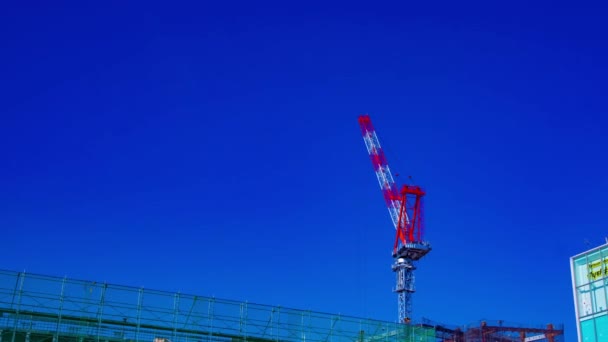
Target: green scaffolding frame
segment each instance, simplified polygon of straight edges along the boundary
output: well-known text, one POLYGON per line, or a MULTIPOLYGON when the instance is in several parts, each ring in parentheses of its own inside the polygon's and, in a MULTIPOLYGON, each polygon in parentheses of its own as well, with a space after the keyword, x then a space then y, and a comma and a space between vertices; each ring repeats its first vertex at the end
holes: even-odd
POLYGON ((0 342, 165 342, 352 342, 435 341, 435 331, 430 327, 400 324, 376 320, 241 302, 208 297, 160 291, 95 282, 0 270, 0 342))

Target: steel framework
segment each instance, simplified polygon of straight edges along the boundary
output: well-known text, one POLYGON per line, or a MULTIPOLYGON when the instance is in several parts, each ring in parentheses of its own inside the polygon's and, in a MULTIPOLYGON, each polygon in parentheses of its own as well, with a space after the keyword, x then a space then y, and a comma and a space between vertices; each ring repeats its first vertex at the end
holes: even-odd
POLYGON ((398 295, 398 318, 400 323, 410 323, 412 312, 412 296, 415 291, 415 280, 414 275, 415 263, 432 250, 430 244, 423 239, 423 198, 426 193, 420 186, 404 185, 400 192, 389 168, 387 160, 369 116, 368 114, 359 116, 359 122, 366 147, 369 155, 392 221, 396 231, 392 254, 394 261, 392 269, 396 274, 396 285, 394 290, 398 295))
POLYGON ((434 329, 436 333, 437 341, 448 342, 530 342, 534 341, 539 342, 564 342, 563 329, 563 325, 557 325, 549 324, 542 326, 526 326, 519 324, 509 322, 505 322, 501 320, 495 321, 483 321, 464 327, 448 327, 423 319, 423 325, 434 329))

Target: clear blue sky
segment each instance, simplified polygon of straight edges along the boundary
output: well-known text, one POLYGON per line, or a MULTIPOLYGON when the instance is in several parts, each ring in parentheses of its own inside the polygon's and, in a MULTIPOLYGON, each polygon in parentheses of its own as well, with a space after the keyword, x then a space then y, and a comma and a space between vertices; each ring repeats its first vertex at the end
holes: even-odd
POLYGON ((427 189, 426 211, 427 235, 434 248, 418 269, 414 315, 452 324, 466 324, 484 318, 537 324, 565 322, 569 341, 576 339, 568 257, 601 243, 608 234, 605 197, 608 192, 608 143, 606 9, 593 5, 452 3, 401 4, 259 2, 191 5, 111 2, 107 4, 5 3, 0 19, 2 37, 0 91, 0 225, 4 238, 1 268, 72 277, 389 320, 397 318, 390 254, 394 232, 360 134, 356 116, 370 112, 393 169, 427 189))

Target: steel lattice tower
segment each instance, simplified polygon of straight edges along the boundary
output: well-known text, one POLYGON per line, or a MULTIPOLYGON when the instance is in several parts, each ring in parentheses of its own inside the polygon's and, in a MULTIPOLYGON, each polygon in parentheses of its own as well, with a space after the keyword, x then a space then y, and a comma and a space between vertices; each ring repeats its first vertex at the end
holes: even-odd
POLYGON ((396 230, 396 234, 392 254, 394 261, 391 269, 396 273, 396 285, 394 290, 398 295, 398 315, 400 323, 410 323, 412 311, 412 295, 415 291, 414 278, 415 263, 427 254, 431 249, 430 244, 422 239, 423 227, 423 198, 425 194, 424 190, 418 186, 404 185, 399 192, 388 165, 387 160, 378 139, 369 115, 360 115, 359 121, 364 141, 391 217, 392 222, 396 230))

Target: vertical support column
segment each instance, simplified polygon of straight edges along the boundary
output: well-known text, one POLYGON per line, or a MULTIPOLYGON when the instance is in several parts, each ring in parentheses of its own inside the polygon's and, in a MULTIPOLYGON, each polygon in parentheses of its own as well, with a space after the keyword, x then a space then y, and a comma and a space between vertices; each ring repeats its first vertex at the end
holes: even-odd
POLYGON ((308 323, 306 326, 306 333, 309 335, 306 335, 306 339, 309 340, 307 341, 314 340, 316 336, 312 333, 313 329, 312 325, 313 325, 312 311, 308 310, 308 323))
POLYGON ((331 317, 331 319, 329 321, 330 324, 329 329, 328 336, 326 340, 326 342, 332 342, 333 324, 333 317, 331 317))
POLYGON ((239 331, 245 342, 247 341, 247 312, 248 314, 247 307, 247 302, 245 302, 240 304, 240 316, 239 331))
POLYGON ((100 340, 101 334, 100 336, 101 328, 102 324, 103 312, 105 305, 105 294, 107 286, 107 283, 104 282, 102 286, 100 297, 99 305, 97 315, 97 319, 98 323, 97 328, 97 332, 96 341, 99 342, 100 340))
POLYGON ((174 295, 173 316, 173 326, 172 341, 176 341, 177 339, 177 320, 179 313, 179 308, 180 294, 179 292, 174 295))
POLYGON ((402 324, 406 323, 407 317, 407 307, 406 303, 407 301, 406 294, 405 292, 401 292, 399 293, 398 294, 398 311, 399 323, 403 323, 402 324))
POLYGON ((16 312, 14 322, 14 327, 11 342, 15 342, 16 338, 16 334, 18 323, 20 316, 20 312, 22 296, 23 286, 25 279, 25 272, 21 273, 18 273, 15 289, 13 295, 13 303, 15 299, 15 295, 17 295, 17 299, 16 312))
POLYGON ((62 281, 59 306, 58 319, 55 333, 53 337, 53 342, 57 342, 61 328, 62 318, 62 313, 64 304, 65 296, 65 286, 67 281, 67 277, 64 277, 62 281))
POLYGON ((135 341, 137 342, 139 341, 140 325, 141 313, 143 301, 143 293, 144 289, 140 288, 138 292, 137 316, 135 341))
POLYGON ((413 266, 413 262, 408 260, 404 270, 404 282, 405 286, 404 299, 404 308, 405 318, 404 316, 405 323, 409 324, 411 320, 412 308, 413 294, 415 290, 414 281, 415 281, 414 277, 414 273, 415 267, 413 266))
POLYGON ((274 320, 274 316, 275 308, 273 307, 270 314, 269 327, 270 325, 270 338, 272 339, 274 331, 274 324, 273 326, 274 320))
POLYGON ((210 342, 212 335, 213 337, 213 326, 214 312, 213 314, 214 309, 214 305, 215 298, 211 298, 209 301, 208 308, 208 329, 209 333, 208 335, 208 339, 210 342))
POLYGON ((336 338, 339 340, 341 340, 342 336, 341 326, 341 322, 342 318, 341 319, 341 314, 337 314, 339 315, 337 316, 333 326, 332 328, 334 331, 334 335, 338 337, 336 338))
POLYGON ((305 342, 306 341, 306 337, 304 329, 304 312, 302 312, 301 315, 300 333, 301 337, 301 342, 305 342))
POLYGON ((396 272, 396 285, 394 290, 398 295, 398 315, 399 323, 406 323, 406 319, 408 319, 408 312, 407 308, 408 304, 408 299, 406 294, 408 291, 409 284, 407 282, 406 272, 406 268, 409 264, 405 258, 400 257, 396 257, 395 262, 392 266, 393 272, 396 272))
POLYGON ((392 266, 392 270, 396 273, 396 285, 394 292, 398 293, 398 303, 399 323, 404 324, 409 324, 411 320, 412 308, 412 298, 415 291, 415 283, 414 272, 416 268, 414 264, 415 258, 413 259, 405 253, 402 253, 395 256, 395 261, 392 266))
POLYGON ((276 320, 276 334, 275 341, 278 342, 279 342, 280 334, 280 328, 281 330, 280 321, 280 316, 281 318, 280 311, 280 306, 278 306, 277 309, 277 316, 278 316, 276 320))

